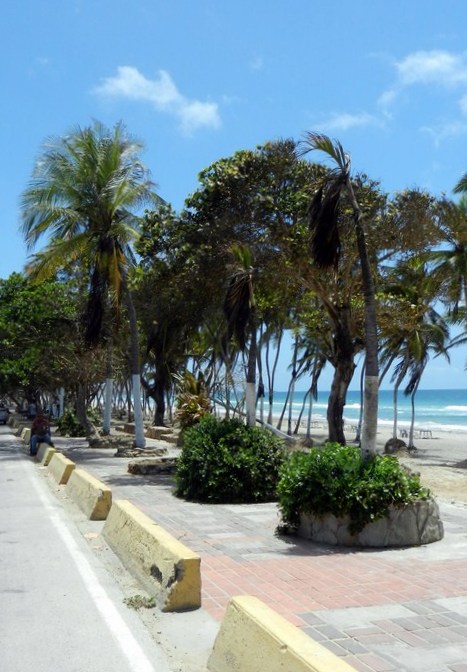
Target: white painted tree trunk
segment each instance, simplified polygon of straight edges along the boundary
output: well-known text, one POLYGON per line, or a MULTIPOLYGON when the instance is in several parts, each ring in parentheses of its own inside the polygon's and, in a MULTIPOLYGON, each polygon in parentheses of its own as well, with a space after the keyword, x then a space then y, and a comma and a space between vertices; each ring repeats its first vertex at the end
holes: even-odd
POLYGON ((377 426, 378 404, 379 376, 365 376, 365 390, 363 416, 362 441, 362 446, 369 447, 374 447, 373 451, 370 448, 370 454, 376 454, 376 442, 377 426))
POLYGON ((103 430, 105 434, 110 434, 111 418, 112 405, 113 391, 113 378, 110 377, 106 379, 105 386, 104 406, 103 423, 103 430))
POLYGON ((65 391, 63 387, 61 387, 59 391, 59 417, 63 416, 64 409, 65 391))
POLYGON ((142 407, 141 398, 141 393, 140 374, 132 374, 133 399, 135 430, 135 446, 138 448, 145 448, 146 443, 144 433, 144 428, 142 407))
POLYGON ((254 382, 246 383, 245 395, 246 407, 246 416, 247 426, 254 427, 256 423, 256 386, 254 382))

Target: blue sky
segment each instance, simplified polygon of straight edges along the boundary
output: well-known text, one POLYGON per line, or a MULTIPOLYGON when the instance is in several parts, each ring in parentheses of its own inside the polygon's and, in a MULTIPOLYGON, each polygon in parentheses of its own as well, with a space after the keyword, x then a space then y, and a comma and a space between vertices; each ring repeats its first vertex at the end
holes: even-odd
MULTIPOLYGON (((110 127, 122 119, 129 132, 145 142, 145 159, 161 196, 178 209, 197 184, 197 172, 217 159, 273 139, 292 137, 298 141, 306 130, 322 131, 338 139, 352 156, 353 168, 381 181, 383 189, 392 192, 409 187, 423 187, 435 194, 452 194, 453 185, 467 169, 466 141, 467 137, 467 7, 464 0, 336 0, 332 3, 312 0, 235 0, 64 0, 2 0, 1 14, 2 99, 0 131, 2 154, 0 187, 2 247, 0 278, 23 268, 27 253, 19 233, 19 197, 29 180, 35 158, 44 140, 97 119, 110 127)), ((440 360, 431 364, 422 387, 466 387, 465 353, 458 349, 448 370, 440 360)))

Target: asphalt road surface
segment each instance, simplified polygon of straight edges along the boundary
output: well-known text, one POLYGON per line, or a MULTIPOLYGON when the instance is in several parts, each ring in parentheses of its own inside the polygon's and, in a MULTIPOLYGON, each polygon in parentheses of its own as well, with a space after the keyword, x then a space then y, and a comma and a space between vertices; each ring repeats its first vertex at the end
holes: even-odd
POLYGON ((169 672, 172 668, 163 651, 149 634, 138 615, 124 604, 118 584, 93 553, 86 541, 40 474, 37 467, 18 447, 18 440, 11 435, 9 427, 0 427, 0 672, 169 672))

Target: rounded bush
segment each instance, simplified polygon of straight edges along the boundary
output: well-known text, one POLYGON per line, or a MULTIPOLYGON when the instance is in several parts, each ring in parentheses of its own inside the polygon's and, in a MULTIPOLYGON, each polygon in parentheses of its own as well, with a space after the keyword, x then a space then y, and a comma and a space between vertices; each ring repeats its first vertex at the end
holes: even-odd
POLYGON ((70 409, 65 409, 62 415, 57 421, 57 426, 58 430, 62 436, 84 437, 87 433, 79 422, 75 413, 70 409))
POLYGON ((285 459, 284 444, 280 439, 267 430, 248 427, 236 419, 217 420, 214 416, 210 415, 202 418, 198 424, 186 430, 181 454, 177 461, 176 482, 177 480, 176 495, 189 500, 213 503, 246 503, 272 501, 277 499, 276 489, 280 469, 285 459))
POLYGON ((430 494, 420 483, 419 475, 411 472, 402 466, 395 456, 377 455, 365 461, 358 447, 327 443, 323 449, 315 448, 306 453, 293 453, 282 468, 278 487, 279 503, 284 523, 291 527, 297 527, 301 513, 311 513, 317 515, 328 513, 341 517, 348 514, 352 521, 351 532, 359 532, 366 524, 389 515, 389 506, 400 507, 417 500, 429 498, 430 494))

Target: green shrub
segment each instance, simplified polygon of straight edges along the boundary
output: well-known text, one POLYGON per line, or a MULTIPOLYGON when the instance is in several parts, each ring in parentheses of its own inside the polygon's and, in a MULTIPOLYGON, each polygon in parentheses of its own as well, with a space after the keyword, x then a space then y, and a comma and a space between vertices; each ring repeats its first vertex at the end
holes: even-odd
POLYGON ((209 415, 202 418, 199 423, 185 431, 183 447, 177 462, 176 478, 177 482, 176 495, 191 500, 214 503, 242 503, 271 501, 277 498, 276 489, 280 468, 285 458, 283 442, 267 430, 246 427, 241 421, 234 419, 217 420, 214 416, 209 415))
POLYGON ((192 373, 188 371, 184 371, 183 373, 175 375, 177 391, 176 402, 177 409, 175 415, 183 430, 196 424, 204 416, 211 413, 212 407, 206 388, 202 379, 196 379, 192 373))
POLYGON ((349 514, 351 521, 350 531, 354 533, 360 531, 368 523, 382 518, 388 515, 390 505, 400 507, 417 500, 429 498, 430 494, 420 483, 419 475, 410 472, 399 463, 396 457, 376 455, 365 462, 358 447, 335 444, 327 444, 323 449, 315 448, 306 453, 302 452, 293 453, 282 468, 278 487, 279 503, 283 519, 286 525, 294 528, 299 524, 300 512, 318 514, 331 513, 339 517, 349 514))
POLYGON ((66 436, 81 437, 87 435, 84 429, 78 420, 75 413, 70 409, 65 409, 62 415, 57 422, 57 427, 59 431, 62 436, 66 436))

